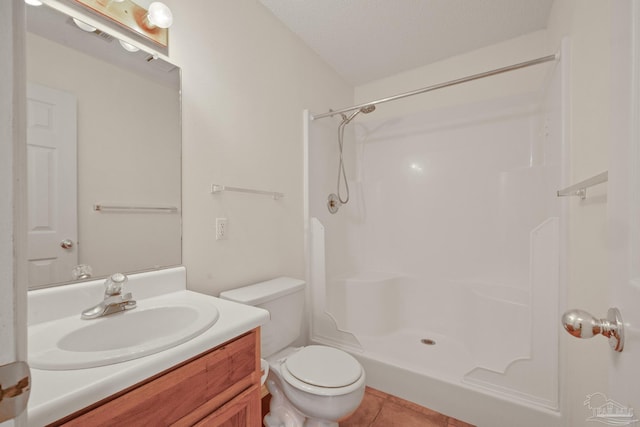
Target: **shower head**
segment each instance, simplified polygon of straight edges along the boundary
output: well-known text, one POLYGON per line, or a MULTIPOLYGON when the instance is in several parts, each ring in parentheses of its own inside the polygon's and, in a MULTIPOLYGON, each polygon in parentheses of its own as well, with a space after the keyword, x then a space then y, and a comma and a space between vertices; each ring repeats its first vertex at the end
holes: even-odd
POLYGON ((376 109, 375 105, 371 104, 370 105, 366 105, 357 110, 347 117, 346 115, 342 114, 341 115, 343 119, 343 120, 342 124, 345 125, 349 123, 353 118, 361 112, 367 114, 372 112, 376 109))
POLYGON ((339 161, 337 192, 329 195, 327 205, 329 211, 333 214, 337 212, 341 204, 346 204, 349 200, 349 189, 344 165, 343 158, 343 139, 344 129, 349 122, 358 114, 361 112, 367 114, 374 111, 377 108, 372 104, 368 104, 354 111, 347 117, 344 113, 340 113, 342 120, 338 127, 338 145, 340 154, 339 161), (344 185, 346 192, 346 198, 342 199, 341 188, 341 180, 344 179, 344 185))

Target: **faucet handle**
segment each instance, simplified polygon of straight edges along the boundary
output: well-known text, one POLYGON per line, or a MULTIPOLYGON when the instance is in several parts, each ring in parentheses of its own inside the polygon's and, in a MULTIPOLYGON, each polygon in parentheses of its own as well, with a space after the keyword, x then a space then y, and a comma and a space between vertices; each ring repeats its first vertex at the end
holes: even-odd
POLYGON ((115 273, 105 281, 105 296, 111 296, 120 295, 123 287, 128 280, 127 276, 121 273, 115 273))

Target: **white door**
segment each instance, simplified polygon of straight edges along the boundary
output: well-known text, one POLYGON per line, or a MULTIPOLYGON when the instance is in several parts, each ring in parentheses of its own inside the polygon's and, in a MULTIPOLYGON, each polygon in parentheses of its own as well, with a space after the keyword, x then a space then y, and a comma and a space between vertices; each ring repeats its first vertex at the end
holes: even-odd
POLYGON ((30 286, 72 280, 71 270, 78 264, 77 227, 76 102, 75 95, 35 84, 29 84, 27 90, 27 166, 28 206, 28 274, 30 286))
POLYGON ((640 7, 635 0, 613 1, 612 85, 612 116, 611 149, 608 191, 610 263, 611 306, 619 308, 625 327, 625 346, 621 353, 612 353, 610 361, 610 383, 608 397, 619 411, 633 413, 627 424, 640 425, 640 402, 640 187, 640 67, 640 7))
MULTIPOLYGON (((26 290, 17 285, 18 281, 16 271, 20 269, 16 254, 20 255, 23 239, 15 234, 21 221, 16 215, 16 204, 21 205, 15 192, 20 186, 15 178, 19 178, 21 183, 24 179, 20 166, 13 159, 22 157, 18 145, 22 143, 23 128, 22 130, 21 112, 24 105, 24 95, 15 91, 15 85, 19 84, 25 69, 17 59, 25 58, 21 48, 24 37, 24 21, 22 14, 24 3, 16 1, 0 1, 0 26, 3 30, 3 35, 0 39, 1 70, 0 91, 0 144, 0 366, 11 364, 18 359, 26 359, 24 352, 26 348, 26 325, 21 325, 20 319, 27 317, 17 313, 23 313, 26 309, 26 290)), ((13 416, 10 411, 5 413, 6 405, 13 406, 12 399, 8 395, 0 403, 0 419, 13 416)), ((21 426, 26 425, 26 413, 17 419, 0 423, 4 427, 21 426)), ((0 384, 7 389, 16 383, 1 379, 0 384)))

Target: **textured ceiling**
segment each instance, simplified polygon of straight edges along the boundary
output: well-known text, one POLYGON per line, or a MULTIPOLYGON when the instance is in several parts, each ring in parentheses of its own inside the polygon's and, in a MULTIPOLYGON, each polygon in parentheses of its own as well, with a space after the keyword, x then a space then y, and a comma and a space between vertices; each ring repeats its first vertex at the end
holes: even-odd
POLYGON ((359 85, 449 57, 545 28, 553 0, 260 0, 270 11, 315 51, 349 82, 359 85))

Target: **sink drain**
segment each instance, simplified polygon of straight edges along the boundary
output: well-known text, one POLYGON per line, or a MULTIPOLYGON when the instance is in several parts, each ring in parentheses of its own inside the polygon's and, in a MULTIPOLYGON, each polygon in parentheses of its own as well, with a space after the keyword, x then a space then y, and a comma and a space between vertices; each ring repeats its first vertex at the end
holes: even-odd
POLYGON ((427 345, 435 345, 436 343, 436 341, 431 339, 427 339, 425 338, 420 340, 421 343, 427 345))

